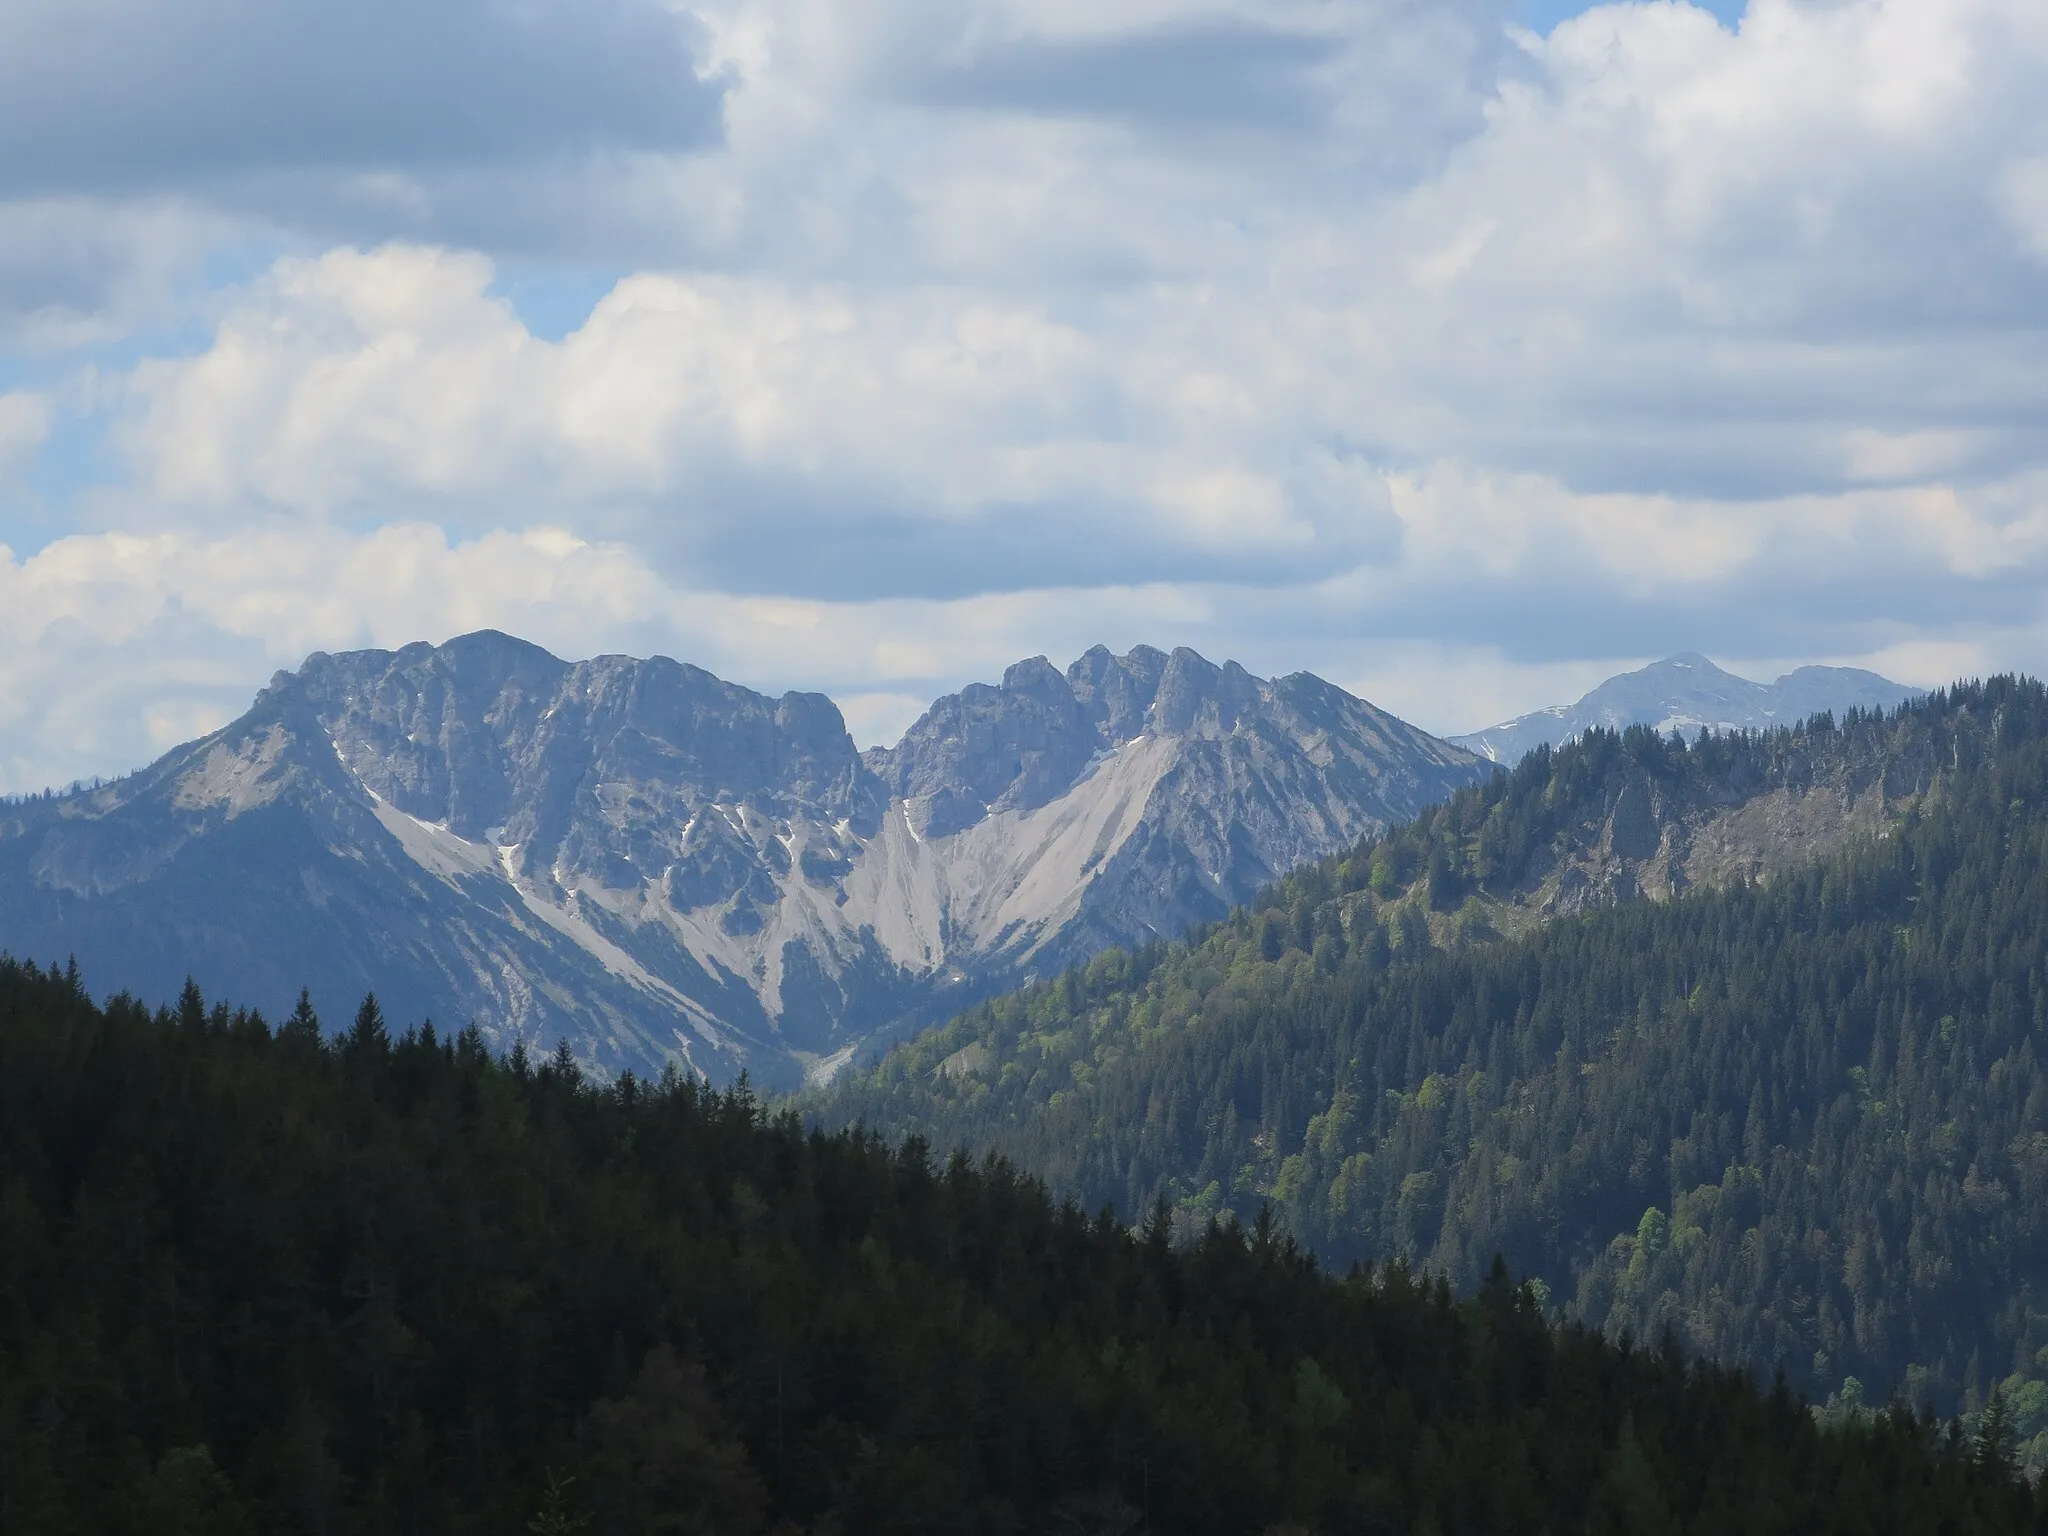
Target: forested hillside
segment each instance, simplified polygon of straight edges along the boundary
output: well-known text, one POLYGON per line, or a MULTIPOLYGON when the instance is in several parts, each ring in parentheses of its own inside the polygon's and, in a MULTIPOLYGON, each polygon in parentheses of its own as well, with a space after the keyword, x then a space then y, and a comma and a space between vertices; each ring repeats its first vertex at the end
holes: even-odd
POLYGON ((332 1045, 305 1011, 278 1030, 188 993, 175 1013, 90 1003, 76 976, 0 963, 0 1527, 12 1536, 64 1533, 861 1532, 2016 1532, 2041 1528, 1998 1421, 1967 1441, 1903 1410, 1824 1427, 1787 1391, 1760 1394, 1746 1378, 1550 1323, 1501 1270, 1469 1301, 1392 1266, 1333 1279, 1267 1227, 1175 1244, 1163 1218, 1134 1236, 994 1164, 930 1163, 923 1148, 820 1133, 686 1082, 589 1084, 569 1060, 492 1062, 472 1030, 446 1040, 425 1026, 394 1041, 372 1002, 332 1045))
POLYGON ((1949 1411, 1978 1409, 1999 1385, 2027 1437, 2048 1430, 2048 712, 2041 685, 2008 679, 1953 689, 1895 713, 1686 745, 1640 730, 1543 752, 1397 832, 1297 874, 1194 943, 1115 955, 968 1014, 837 1087, 824 1116, 1004 1152, 1081 1199, 1137 1210, 1162 1197, 1192 1218, 1273 1207, 1284 1227, 1331 1263, 1403 1257, 1470 1286, 1497 1250, 1593 1327, 1646 1339, 1669 1323, 1689 1350, 1789 1376, 1815 1395, 1876 1401, 1895 1388, 1949 1411), (1627 901, 1500 938, 1498 921, 1576 860, 1610 851, 1630 804, 1748 803, 1806 785, 1849 809, 1826 856, 1661 902, 1627 901))

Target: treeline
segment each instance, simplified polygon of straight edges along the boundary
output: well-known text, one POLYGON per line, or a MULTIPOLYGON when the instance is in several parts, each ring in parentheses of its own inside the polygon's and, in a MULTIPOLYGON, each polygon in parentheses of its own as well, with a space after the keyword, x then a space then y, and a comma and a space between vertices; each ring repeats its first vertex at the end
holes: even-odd
POLYGON ((98 775, 88 779, 76 779, 63 788, 50 787, 37 791, 11 792, 0 794, 0 807, 18 807, 47 804, 82 794, 96 792, 119 780, 108 780, 98 775))
POLYGON ((569 1058, 491 1060, 475 1034, 389 1033, 373 1002, 331 1043, 306 1007, 279 1028, 187 993, 175 1011, 90 1001, 75 974, 0 962, 0 1527, 12 1536, 77 1533, 864 1532, 2024 1532, 2044 1525, 1999 1422, 1970 1439, 1901 1408, 1825 1427, 1785 1388, 1551 1322, 1501 1268, 1468 1300, 1395 1264, 1332 1278, 1266 1223, 1175 1242, 1163 1212, 1134 1234, 994 1162, 933 1164, 923 1146, 820 1133, 686 1081, 588 1083, 569 1058))
POLYGON ((1400 1257, 1469 1286, 1497 1252, 1545 1285, 1553 1304, 1614 1338, 1672 1328, 1688 1350, 1789 1378, 1842 1410, 1898 1392, 1951 1413, 1998 1406, 2039 1465, 2048 1455, 2048 697, 2037 683, 2007 679, 1957 688, 1897 712, 1760 736, 1678 743, 1641 730, 1539 754, 1411 826, 1294 876, 1196 942, 1116 955, 981 1007, 844 1081, 812 1108, 826 1119, 1001 1151, 1081 1199, 1249 1220, 1269 1201, 1290 1233, 1331 1263, 1400 1257), (1428 913, 1476 887, 1508 889, 1632 783, 1693 784, 1735 797, 1848 764, 1926 791, 1895 827, 1771 879, 1557 921, 1515 942, 1460 942, 1428 913))

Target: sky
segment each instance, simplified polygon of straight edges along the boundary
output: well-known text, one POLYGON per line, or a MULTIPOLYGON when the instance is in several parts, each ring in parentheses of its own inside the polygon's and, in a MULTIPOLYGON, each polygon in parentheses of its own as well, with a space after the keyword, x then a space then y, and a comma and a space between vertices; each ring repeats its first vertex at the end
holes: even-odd
POLYGON ((123 772, 236 716, 270 675, 310 654, 504 628, 568 656, 668 653, 755 687, 830 692, 862 744, 892 739, 931 697, 1028 655, 1185 644, 1267 674, 1309 669, 1445 734, 1573 698, 1610 673, 1686 649, 1763 680, 1808 661, 1865 665, 1912 684, 2048 663, 2048 7, 2035 0, 1665 0, 1584 8, 1555 0, 621 0, 16 0, 0 10, 0 792, 123 772))

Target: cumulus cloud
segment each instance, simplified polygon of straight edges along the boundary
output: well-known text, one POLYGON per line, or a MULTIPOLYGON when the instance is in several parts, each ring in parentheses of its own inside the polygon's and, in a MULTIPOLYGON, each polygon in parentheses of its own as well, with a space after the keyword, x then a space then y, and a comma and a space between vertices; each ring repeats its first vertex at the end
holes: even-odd
MULTIPOLYGON (((1309 665, 1450 731, 1568 696, 1609 669, 1684 647, 1754 666, 1877 657, 1916 683, 1965 664, 2040 666, 2048 535, 2048 173, 2048 13, 2030 0, 1752 0, 1736 26, 1676 0, 1595 6, 1540 37, 1514 29, 1506 0, 967 0, 607 2, 593 11, 470 0, 426 18, 379 3, 336 21, 331 91, 305 30, 197 0, 129 18, 165 61, 115 112, 32 118, 0 89, 0 144, 50 150, 0 188, 40 209, 32 228, 0 215, 0 337, 112 334, 190 275, 198 252, 265 238, 289 250, 206 296, 193 338, 93 374, 116 477, 70 509, 80 535, 15 563, 16 591, 103 589, 58 576, 57 552, 107 571, 124 536, 166 570, 230 569, 212 597, 196 578, 104 577, 155 625, 145 675, 183 654, 280 664, 319 644, 404 641, 491 621, 574 651, 665 648, 751 682, 832 687, 862 731, 887 735, 915 698, 1033 651, 1186 640, 1268 672, 1309 665), (559 341, 536 337, 501 293, 500 269, 554 258, 627 274, 559 341), (257 131, 302 76, 310 94, 285 133, 257 131), (137 151, 112 131, 154 115, 179 119, 137 151), (196 51, 238 16, 247 21, 224 62, 196 51), (353 560, 431 576, 358 581, 353 560), (364 39, 407 39, 394 64, 364 39)), ((0 22, 0 60, 50 54, 53 80, 88 79, 95 41, 54 37, 40 2, 0 22)), ((123 622, 78 598, 81 633, 123 622)))
POLYGON ((625 267, 761 267, 840 278, 870 273, 1017 274, 1206 262, 1214 227, 1328 164, 1397 175, 1434 158, 1477 123, 1510 0, 1266 0, 1254 5, 1182 0, 1086 7, 993 0, 876 0, 855 8, 809 0, 466 1, 423 8, 386 0, 342 8, 236 0, 94 0, 92 26, 59 0, 32 0, 0 19, 0 200, 79 196, 115 212, 132 199, 170 197, 241 224, 244 242, 375 244, 399 238, 625 267), (1138 198, 1165 217, 1127 220, 1138 198))
POLYGON ((205 353, 138 368, 122 439, 150 495, 195 517, 256 506, 346 519, 402 502, 433 505, 452 522, 501 518, 508 503, 598 508, 589 521, 719 588, 811 596, 947 595, 1054 580, 1297 579, 1383 551, 1396 528, 1381 479, 1336 446, 1275 431, 1223 362, 1087 330, 1030 307, 952 288, 860 293, 723 277, 639 276, 622 283, 560 344, 537 341, 489 288, 483 258, 405 247, 284 262, 222 325, 205 353))
MULTIPOLYGON (((222 332, 214 354, 279 372, 292 348, 330 384, 374 368, 436 394, 465 357, 519 353, 502 391, 529 403, 491 407, 466 383, 389 448, 467 412, 442 454, 463 459, 486 415, 543 414, 565 494, 685 494, 830 526, 801 483, 819 465, 845 520, 874 543, 901 509, 977 502, 1049 517, 1176 500, 1183 529, 1269 520, 1261 546, 1304 541, 1327 466, 1354 457, 1396 469, 1451 458, 1499 471, 1548 473, 1581 490, 1760 496, 1947 477, 2001 478, 2037 460, 2048 355, 2034 343, 2048 272, 2021 236, 2032 183, 2011 145, 2038 134, 2048 26, 2019 0, 1825 5, 1758 0, 1735 33, 1686 4, 1609 5, 1567 22, 1499 69, 1486 115, 1427 175, 1392 189, 1358 174, 1363 152, 1327 120, 1217 156, 1195 135, 1127 134, 1123 119, 1160 120, 1165 97, 1213 98, 1212 130, 1233 125, 1244 84, 1281 70, 1291 101, 1329 104, 1371 95, 1346 63, 1396 17, 1427 38, 1432 25, 1398 7, 1351 7, 1349 29, 1190 15, 1123 27, 1027 29, 989 6, 906 35, 910 5, 863 20, 868 48, 800 5, 744 6, 707 32, 716 40, 753 25, 766 42, 734 51, 731 153, 694 159, 673 191, 782 222, 839 274, 823 280, 758 251, 740 269, 631 279, 557 355, 523 345, 510 314, 490 314, 477 259, 434 258, 390 250, 283 268, 222 332), (854 200, 838 206, 784 180, 781 159, 816 156, 854 200), (1095 251, 1092 283, 1039 258, 1048 243, 1095 251), (594 383, 575 425, 544 402, 594 383), (883 277, 846 252, 870 236, 893 268, 883 277), (793 472, 779 489, 745 483, 767 459, 793 472), (803 99, 832 108, 806 131, 786 125, 803 99), (389 307, 407 292, 446 309, 434 318, 389 307), (877 465, 895 443, 926 483, 877 465), (1195 443, 1215 445, 1214 463, 1188 466, 1195 443), (1006 270, 984 245, 1024 254, 1006 270)), ((362 449, 329 401, 296 471, 276 455, 244 466, 249 479, 304 479, 288 499, 342 498, 390 456, 362 449)), ((1465 18, 1466 44, 1419 47, 1449 103, 1463 102, 1477 21, 1465 18)))

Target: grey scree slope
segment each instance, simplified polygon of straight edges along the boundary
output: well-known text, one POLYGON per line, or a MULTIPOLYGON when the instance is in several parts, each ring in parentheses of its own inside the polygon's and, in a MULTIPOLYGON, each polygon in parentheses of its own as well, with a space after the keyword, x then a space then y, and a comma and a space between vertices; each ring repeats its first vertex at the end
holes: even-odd
POLYGON ((1222 914, 1280 872, 1444 798, 1487 765, 1306 673, 1267 681, 1185 651, 1088 652, 1063 674, 1039 657, 936 703, 895 748, 858 753, 830 699, 802 692, 771 699, 672 660, 605 657, 572 665, 512 637, 485 631, 435 646, 312 656, 297 673, 279 673, 240 720, 105 788, 0 809, 0 948, 28 958, 77 957, 94 988, 165 1000, 192 974, 208 993, 280 1011, 307 985, 333 1027, 373 988, 394 1022, 477 1023, 495 1047, 563 1040, 597 1071, 656 1070, 671 1059, 721 1082, 745 1070, 773 1085, 826 1075, 860 1048, 1024 976, 1222 914))
POLYGON ((1638 724, 1692 736, 1703 727, 1723 732, 1790 726, 1825 710, 1839 715, 1852 707, 1874 710, 1893 708, 1921 693, 1860 668, 1804 666, 1765 685, 1726 672, 1698 653, 1682 653, 1603 682, 1575 704, 1550 707, 1471 734, 1450 738, 1455 744, 1510 767, 1538 745, 1558 746, 1596 727, 1619 731, 1638 724))

